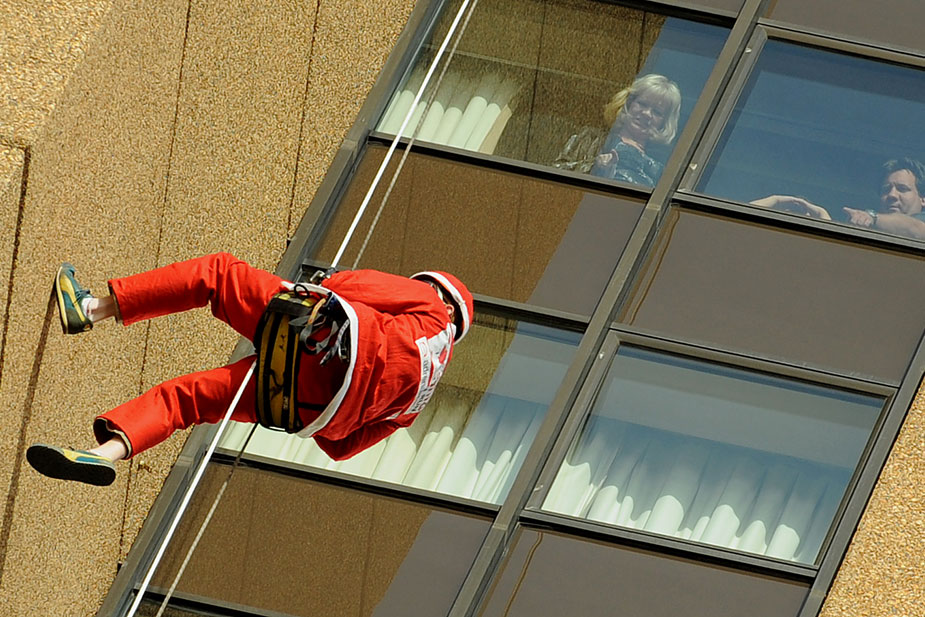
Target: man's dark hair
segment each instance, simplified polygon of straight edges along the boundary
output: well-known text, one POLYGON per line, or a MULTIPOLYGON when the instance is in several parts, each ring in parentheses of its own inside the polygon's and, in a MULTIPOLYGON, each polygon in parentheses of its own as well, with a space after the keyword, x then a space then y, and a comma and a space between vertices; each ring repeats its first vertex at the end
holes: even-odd
POLYGON ((916 188, 921 196, 925 187, 925 165, 916 159, 906 157, 892 159, 887 161, 883 164, 884 178, 897 171, 906 170, 912 173, 916 181, 916 188))

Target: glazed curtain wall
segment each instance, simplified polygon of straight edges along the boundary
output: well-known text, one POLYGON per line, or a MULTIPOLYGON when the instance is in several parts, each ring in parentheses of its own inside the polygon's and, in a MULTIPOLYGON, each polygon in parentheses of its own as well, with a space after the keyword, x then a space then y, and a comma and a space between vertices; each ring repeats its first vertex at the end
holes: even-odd
MULTIPOLYGON (((310 529, 311 547, 269 546, 301 562, 332 554, 382 574, 381 581, 353 580, 343 597, 363 597, 358 615, 544 615, 677 614, 817 615, 921 377, 921 341, 925 326, 925 253, 911 221, 925 222, 925 212, 899 208, 887 195, 896 185, 883 161, 925 159, 921 48, 910 54, 906 37, 882 50, 885 33, 860 23, 822 33, 813 11, 789 2, 616 3, 587 0, 481 0, 439 87, 430 86, 414 110, 410 102, 458 4, 443 3, 358 120, 356 147, 345 157, 304 250, 313 268, 329 264, 406 114, 413 115, 341 265, 405 274, 436 268, 456 273, 478 297, 477 317, 430 404, 413 425, 348 461, 330 462, 312 442, 260 429, 243 454, 255 493, 238 496, 248 510, 208 544, 215 555, 259 553, 261 535, 252 532, 246 545, 230 541, 234 524, 254 532, 271 509, 287 529, 290 518, 263 503, 259 483, 285 476, 295 494, 310 486, 336 503, 327 517, 315 517, 321 503, 306 504, 298 523, 310 529), (615 94, 647 75, 663 76, 677 87, 677 129, 661 138, 672 94, 653 99, 638 91, 607 110, 615 94), (423 610, 400 571, 426 572, 431 567, 443 577, 423 610), (414 131, 416 140, 378 220, 376 216, 400 156, 414 131), (362 549, 377 533, 403 547, 393 557, 362 549), (466 547, 450 551, 457 517, 466 547), (395 508, 388 531, 370 524, 395 508), (451 524, 428 526, 433 511, 451 524), (359 497, 364 528, 351 513, 359 497), (666 579, 672 581, 672 594, 657 593, 666 579), (356 535, 338 535, 343 520, 356 535)), ((180 586, 192 601, 307 615, 323 606, 315 597, 302 607, 252 601, 234 585, 218 585, 201 571, 180 586)), ((248 427, 233 427, 221 444, 226 460, 242 447, 248 427)), ((874 5, 852 2, 846 9, 860 15, 874 5)), ((180 544, 170 552, 173 567, 182 557, 180 544)))

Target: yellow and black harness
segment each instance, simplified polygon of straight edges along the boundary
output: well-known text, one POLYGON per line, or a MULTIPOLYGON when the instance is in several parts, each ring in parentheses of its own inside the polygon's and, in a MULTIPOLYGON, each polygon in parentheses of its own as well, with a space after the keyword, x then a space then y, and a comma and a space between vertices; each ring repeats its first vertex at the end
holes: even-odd
POLYGON ((314 355, 323 354, 319 364, 325 364, 335 358, 345 362, 349 360, 348 328, 349 320, 336 295, 308 289, 304 284, 296 283, 291 291, 280 292, 272 297, 259 322, 254 340, 257 355, 256 368, 256 403, 257 421, 262 426, 273 429, 281 429, 288 433, 298 433, 304 426, 298 410, 307 409, 322 411, 324 406, 305 403, 298 399, 298 376, 303 352, 314 355))

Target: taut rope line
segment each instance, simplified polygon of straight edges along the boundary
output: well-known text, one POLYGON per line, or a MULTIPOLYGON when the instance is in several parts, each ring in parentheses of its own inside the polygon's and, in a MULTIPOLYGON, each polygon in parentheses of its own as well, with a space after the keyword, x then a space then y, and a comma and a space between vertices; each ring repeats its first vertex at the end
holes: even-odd
MULTIPOLYGON (((204 473, 206 467, 255 368, 256 360, 250 367, 187 488, 140 586, 126 617, 134 617, 144 597, 146 591, 173 535, 204 473)), ((432 75, 471 0, 464 0, 439 48, 386 155, 379 168, 331 264, 332 268, 337 266, 397 146, 432 75)), ((473 0, 471 8, 467 14, 463 25, 433 89, 383 199, 354 264, 355 268, 367 244, 406 159, 411 147, 458 45, 478 0, 473 0)), ((227 476, 169 588, 155 617, 162 617, 179 581, 218 505, 256 428, 255 424, 235 460, 231 470, 227 476)))
MULTIPOLYGON (((359 222, 362 217, 383 174, 422 96, 423 92, 434 72, 470 1, 464 0, 427 71, 406 115, 374 177, 366 194, 333 260, 331 267, 337 266, 359 222)), ((421 115, 415 130, 412 140, 421 126, 426 114, 426 110, 421 115)), ((426 106, 429 107, 436 93, 437 88, 435 86, 426 106)), ((452 60, 452 53, 448 58, 446 65, 452 60)), ((400 167, 393 176, 393 182, 399 171, 400 167)), ((440 77, 442 80, 443 72, 440 77)), ((455 53, 455 44, 453 49, 455 53)))

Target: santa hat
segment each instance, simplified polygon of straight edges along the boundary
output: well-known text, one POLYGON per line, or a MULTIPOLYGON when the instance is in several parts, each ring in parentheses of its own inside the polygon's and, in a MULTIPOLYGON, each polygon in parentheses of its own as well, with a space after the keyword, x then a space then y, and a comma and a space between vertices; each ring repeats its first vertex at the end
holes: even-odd
POLYGON ((464 284, 457 278, 451 274, 439 271, 427 271, 414 274, 410 278, 418 280, 424 279, 432 281, 439 285, 443 290, 449 294, 449 299, 455 306, 456 333, 454 338, 455 342, 459 342, 469 330, 474 312, 474 301, 472 295, 464 284))

